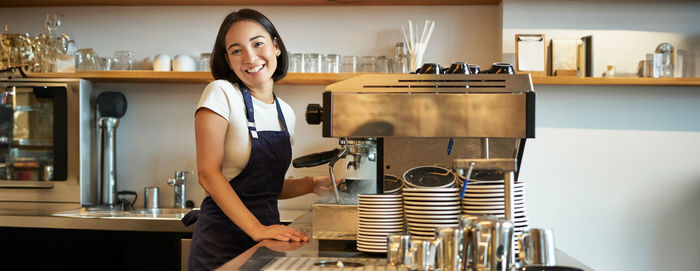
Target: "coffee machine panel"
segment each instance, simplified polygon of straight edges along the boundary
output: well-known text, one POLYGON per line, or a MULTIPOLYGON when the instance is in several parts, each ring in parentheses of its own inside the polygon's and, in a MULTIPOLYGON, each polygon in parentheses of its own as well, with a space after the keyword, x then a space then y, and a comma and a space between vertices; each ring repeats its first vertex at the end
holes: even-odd
MULTIPOLYGON (((323 137, 337 138, 342 142, 370 138, 376 142, 376 193, 384 193, 384 173, 400 176, 409 168, 424 165, 438 164, 459 172, 465 172, 469 169, 498 169, 505 172, 506 194, 511 193, 509 184, 516 183, 526 139, 535 136, 535 95, 530 75, 500 74, 373 74, 354 77, 328 86, 323 94, 323 105, 312 104, 307 107, 306 119, 309 124, 322 124, 323 137), (449 155, 452 145, 456 148, 453 154, 449 155)), ((333 224, 336 220, 322 219, 314 214, 314 228, 330 229, 342 226, 333 224)), ((511 202, 506 198, 507 219, 513 216, 511 202)), ((337 207, 323 206, 328 208, 351 209, 339 203, 337 207)))

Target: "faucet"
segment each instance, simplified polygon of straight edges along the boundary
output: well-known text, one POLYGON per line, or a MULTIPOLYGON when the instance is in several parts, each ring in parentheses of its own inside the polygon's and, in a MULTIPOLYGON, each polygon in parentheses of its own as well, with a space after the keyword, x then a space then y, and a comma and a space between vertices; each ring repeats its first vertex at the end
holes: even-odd
POLYGON ((174 208, 179 208, 184 209, 186 205, 185 206, 186 198, 186 174, 194 174, 190 171, 175 171, 173 179, 168 179, 167 182, 168 185, 173 186, 174 190, 174 208))

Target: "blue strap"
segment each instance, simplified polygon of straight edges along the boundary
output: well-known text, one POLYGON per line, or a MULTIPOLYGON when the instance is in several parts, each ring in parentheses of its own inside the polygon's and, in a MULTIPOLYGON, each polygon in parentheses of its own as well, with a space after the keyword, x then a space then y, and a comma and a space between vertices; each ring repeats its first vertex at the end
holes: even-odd
POLYGON ((284 116, 283 112, 282 112, 280 104, 275 94, 273 93, 274 100, 275 100, 278 117, 281 123, 282 123, 282 127, 284 131, 288 131, 288 130, 284 116))
MULTIPOLYGON (((257 131, 255 125, 254 112, 251 91, 243 84, 240 85, 241 91, 243 96, 246 109, 246 115, 248 122, 248 128, 252 138, 257 138, 257 131)), ((280 104, 275 94, 273 93, 274 100, 275 100, 278 117, 284 129, 284 131, 288 131, 285 119, 281 109, 280 104)))

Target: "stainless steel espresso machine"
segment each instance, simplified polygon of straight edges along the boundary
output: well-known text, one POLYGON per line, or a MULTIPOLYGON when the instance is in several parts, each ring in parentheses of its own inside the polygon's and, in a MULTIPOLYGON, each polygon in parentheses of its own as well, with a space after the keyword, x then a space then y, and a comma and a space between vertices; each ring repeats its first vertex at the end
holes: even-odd
MULTIPOLYGON (((447 157, 452 168, 458 172, 465 172, 475 169, 496 169, 505 173, 505 198, 506 220, 513 219, 513 185, 517 180, 526 139, 535 136, 535 95, 530 75, 498 74, 374 74, 354 77, 328 86, 323 94, 323 105, 310 105, 307 109, 307 122, 314 124, 322 123, 323 137, 339 138, 341 148, 325 154, 326 162, 330 161, 330 174, 333 175, 333 163, 350 155, 360 166, 365 166, 357 157, 373 157, 366 162, 376 169, 373 179, 374 189, 363 193, 383 193, 385 173, 401 174, 404 170, 411 167, 406 161, 411 161, 415 164, 432 164, 431 157, 444 152, 448 142, 461 142, 458 155, 442 155, 443 159, 447 157)), ((353 229, 355 223, 348 223, 349 219, 357 220, 356 209, 351 200, 342 199, 335 190, 335 201, 314 204, 313 238, 325 240, 354 240, 353 229)))

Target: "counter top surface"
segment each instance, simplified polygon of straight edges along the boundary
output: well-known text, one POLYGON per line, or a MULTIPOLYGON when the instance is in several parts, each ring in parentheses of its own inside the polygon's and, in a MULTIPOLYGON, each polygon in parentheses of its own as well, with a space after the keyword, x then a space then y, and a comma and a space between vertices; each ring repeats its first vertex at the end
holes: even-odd
MULTIPOLYGON (((263 270, 274 265, 274 270, 307 270, 299 267, 311 265, 320 261, 336 261, 340 259, 350 258, 344 261, 350 262, 363 263, 367 266, 375 266, 371 268, 351 268, 351 270, 401 270, 394 267, 386 265, 386 254, 380 253, 366 253, 358 251, 354 248, 338 249, 319 249, 319 240, 311 239, 307 242, 289 242, 266 240, 262 242, 221 266, 218 270, 263 270)), ((312 214, 309 212, 294 221, 289 225, 311 236, 312 224, 312 214)), ((586 270, 594 270, 586 266, 567 254, 557 249, 557 260, 560 265, 576 267, 586 270)))
MULTIPOLYGON (((0 227, 39 228, 64 229, 93 230, 137 231, 170 232, 178 232, 185 233, 194 231, 194 224, 186 228, 179 219, 164 219, 124 218, 104 217, 100 218, 96 217, 90 217, 62 216, 57 214, 74 212, 77 210, 73 209, 58 212, 54 210, 40 209, 22 209, 2 208, 0 211, 0 227)), ((280 214, 282 222, 291 222, 308 212, 308 210, 281 210, 280 214)))

